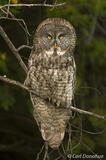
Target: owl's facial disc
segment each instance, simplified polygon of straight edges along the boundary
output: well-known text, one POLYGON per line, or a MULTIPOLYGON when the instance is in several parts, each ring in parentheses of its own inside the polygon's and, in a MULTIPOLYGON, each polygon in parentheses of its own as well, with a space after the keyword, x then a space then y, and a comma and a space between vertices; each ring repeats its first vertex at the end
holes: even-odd
POLYGON ((66 53, 67 47, 68 49, 71 45, 72 41, 72 34, 69 28, 66 26, 50 24, 47 24, 43 26, 40 31, 40 44, 42 48, 43 50, 44 48, 44 53, 49 56, 53 55, 57 56, 55 55, 62 55, 66 53))

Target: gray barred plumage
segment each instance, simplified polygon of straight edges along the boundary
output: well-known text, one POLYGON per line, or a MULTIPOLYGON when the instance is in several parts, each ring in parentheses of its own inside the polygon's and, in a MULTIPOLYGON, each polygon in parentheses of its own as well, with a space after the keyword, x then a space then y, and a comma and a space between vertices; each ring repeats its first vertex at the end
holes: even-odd
POLYGON ((64 137, 66 125, 69 120, 71 115, 71 111, 69 111, 69 107, 71 106, 74 93, 76 72, 76 68, 73 53, 75 47, 76 37, 75 31, 71 24, 67 21, 63 19, 57 18, 50 18, 42 22, 38 27, 35 34, 33 47, 28 63, 28 73, 24 84, 31 88, 37 95, 30 94, 34 110, 34 116, 40 129, 43 139, 48 143, 51 148, 58 148, 62 141, 64 137))

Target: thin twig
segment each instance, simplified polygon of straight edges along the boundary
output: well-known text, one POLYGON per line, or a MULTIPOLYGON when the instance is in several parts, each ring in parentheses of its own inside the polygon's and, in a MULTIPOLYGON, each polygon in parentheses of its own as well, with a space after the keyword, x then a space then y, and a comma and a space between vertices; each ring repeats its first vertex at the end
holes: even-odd
POLYGON ((64 148, 63 144, 62 142, 61 146, 64 154, 66 154, 66 152, 64 148))
POLYGON ((45 143, 45 152, 43 160, 47 160, 45 159, 48 158, 48 145, 46 141, 45 143))
POLYGON ((39 152, 38 154, 37 152, 37 156, 36 160, 39 160, 40 158, 40 156, 44 148, 44 145, 43 145, 40 151, 39 152))
POLYGON ((96 12, 94 18, 93 25, 92 26, 90 35, 87 41, 87 44, 90 44, 94 36, 95 31, 96 27, 97 20, 98 16, 98 12, 96 12))
MULTIPOLYGON (((88 149, 88 151, 92 153, 92 155, 96 155, 98 154, 94 152, 88 145, 81 141, 81 143, 84 147, 88 149)), ((80 139, 76 138, 74 138, 78 141, 80 139)), ((98 155, 98 159, 101 160, 99 157, 98 155)))
POLYGON ((27 68, 22 59, 17 50, 13 44, 10 40, 6 33, 4 31, 2 27, 0 25, 0 34, 8 45, 13 54, 14 54, 19 62, 19 63, 25 72, 26 74, 27 72, 27 68))
POLYGON ((44 4, 46 4, 46 1, 48 0, 44 0, 44 4))
MULTIPOLYGON (((71 152, 71 156, 72 154, 72 135, 71 124, 69 122, 69 131, 70 129, 68 142, 69 143, 68 146, 68 151, 70 148, 71 152)), ((71 158, 69 159, 71 160, 71 158)))
MULTIPOLYGON (((94 16, 93 25, 92 26, 90 35, 87 41, 87 44, 90 44, 94 36, 94 35, 96 28, 98 16, 99 14, 97 9, 94 16)), ((101 0, 98 0, 97 4, 98 3, 97 5, 100 5, 101 0)))
MULTIPOLYGON (((30 34, 28 30, 27 26, 25 22, 23 19, 18 19, 14 16, 14 14, 12 14, 12 12, 10 12, 10 10, 8 11, 8 13, 11 16, 11 18, 8 17, 5 17, 5 19, 14 20, 17 21, 19 25, 22 27, 23 30, 25 31, 26 35, 28 34, 30 36, 30 34), (23 25, 20 23, 21 22, 23 23, 23 25), (24 25, 24 26, 23 26, 24 25), (24 28, 25 27, 25 28, 24 28)), ((7 9, 5 8, 0 10, 7 15, 7 9)), ((0 17, 0 19, 4 19, 4 17, 0 17)))
MULTIPOLYGON (((7 19, 12 20, 18 21, 16 22, 20 25, 18 26, 22 26, 21 27, 24 31, 26 36, 27 46, 29 43, 28 34, 30 37, 30 34, 28 30, 27 26, 24 20, 22 19, 18 19, 11 13, 13 12, 8 11, 8 14, 12 17, 7 19), (24 24, 19 23, 22 22, 24 24)), ((6 8, 3 9, 6 10, 6 8)), ((3 10, 2 8, 1 10, 3 10)), ((2 17, 1 16, 1 18, 2 18, 2 17)))
POLYGON ((52 10, 56 7, 57 1, 58 0, 56 0, 52 8, 50 9, 52 10))
POLYGON ((106 30, 101 26, 99 22, 97 22, 97 26, 100 31, 105 35, 106 35, 106 30))
POLYGON ((62 159, 65 160, 66 160, 66 155, 63 155, 60 151, 60 149, 56 150, 58 151, 59 157, 60 155, 62 159))
MULTIPOLYGON (((0 80, 1 80, 8 83, 13 84, 20 87, 21 88, 25 89, 26 90, 31 93, 35 93, 34 94, 42 99, 44 99, 38 95, 32 90, 29 89, 31 88, 29 88, 23 84, 19 82, 5 77, 1 76, 0 75, 0 80)), ((90 112, 76 108, 77 107, 70 106, 69 110, 70 109, 73 111, 77 112, 81 114, 92 116, 99 119, 106 120, 106 116, 103 116, 90 112)))
MULTIPOLYGON (((101 131, 93 132, 87 130, 88 130, 82 129, 82 132, 84 132, 84 133, 92 134, 93 135, 103 134, 106 131, 106 128, 101 131)), ((73 128, 73 127, 79 130, 81 130, 81 128, 79 126, 75 126, 75 125, 71 124, 73 128)), ((80 131, 77 131, 77 132, 80 132, 80 131)), ((74 131, 74 130, 73 130, 74 131)), ((76 130, 75 131, 76 131, 76 130)), ((69 131, 68 131, 69 132, 69 131)))
POLYGON ((61 157, 59 154, 59 158, 58 156, 55 160, 59 160, 61 157))
POLYGON ((19 51, 25 48, 32 49, 32 47, 27 45, 24 45, 20 46, 18 49, 17 47, 17 51, 19 51))
MULTIPOLYGON (((29 36, 31 36, 29 32, 26 24, 24 20, 23 19, 19 19, 15 18, 14 14, 13 16, 11 15, 10 14, 11 18, 7 17, 9 18, 5 17, 0 17, 0 19, 10 20, 13 21, 18 21, 16 22, 20 25, 18 26, 22 26, 21 27, 24 31, 25 33, 27 46, 29 43, 28 35, 29 36), (21 24, 22 21, 23 24, 21 24)), ((7 12, 3 9, 1 9, 3 13, 7 14, 5 13, 7 12)), ((11 13, 10 11, 9 14, 11 13)))
MULTIPOLYGON (((89 150, 92 154, 93 155, 97 155, 97 153, 92 150, 88 145, 83 142, 81 142, 82 145, 89 150)), ((99 158, 99 156, 98 155, 98 159, 101 160, 103 159, 99 158)))
POLYGON ((7 17, 8 17, 10 6, 11 0, 8 0, 8 4, 7 13, 7 17))
MULTIPOLYGON (((41 7, 39 6, 47 7, 51 7, 51 8, 55 5, 47 4, 43 4, 45 3, 41 4, 10 4, 9 6, 12 7, 41 7)), ((59 3, 61 4, 56 4, 55 7, 58 7, 63 6, 67 3, 59 3)), ((0 10, 1 8, 5 8, 8 7, 8 3, 7 5, 6 3, 6 5, 0 6, 0 10)))
POLYGON ((94 113, 83 110, 79 109, 75 107, 71 106, 70 109, 73 111, 80 113, 80 114, 89 115, 99 119, 106 120, 106 116, 102 116, 94 113))
POLYGON ((82 120, 80 116, 79 117, 79 113, 78 115, 80 122, 80 127, 79 125, 80 131, 80 136, 78 142, 79 143, 75 145, 72 149, 73 150, 78 147, 81 143, 82 137, 82 120))

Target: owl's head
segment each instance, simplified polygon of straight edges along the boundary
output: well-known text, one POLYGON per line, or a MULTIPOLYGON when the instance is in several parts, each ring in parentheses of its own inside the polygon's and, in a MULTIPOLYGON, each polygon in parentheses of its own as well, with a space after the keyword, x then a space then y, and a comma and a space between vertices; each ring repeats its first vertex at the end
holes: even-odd
POLYGON ((73 51, 73 50, 75 47, 76 40, 76 36, 75 31, 73 27, 69 22, 64 19, 58 18, 50 18, 45 20, 38 26, 35 37, 38 42, 39 46, 45 51, 43 52, 49 56, 54 55, 61 55, 66 54, 68 50, 73 51))

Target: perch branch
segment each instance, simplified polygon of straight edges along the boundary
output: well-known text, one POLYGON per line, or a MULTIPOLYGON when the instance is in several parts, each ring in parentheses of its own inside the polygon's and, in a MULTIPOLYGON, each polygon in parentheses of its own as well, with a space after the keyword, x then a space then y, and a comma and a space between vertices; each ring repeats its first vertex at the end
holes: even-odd
MULTIPOLYGON (((31 93, 35 93, 34 94, 42 99, 42 97, 38 96, 34 91, 29 89, 28 87, 23 84, 19 82, 5 77, 1 76, 0 75, 0 80, 8 83, 13 84, 20 87, 21 88, 25 89, 26 90, 31 93)), ((94 113, 79 109, 75 107, 71 106, 70 109, 73 111, 77 112, 81 114, 92 116, 99 119, 106 120, 106 116, 102 116, 94 113)))
POLYGON ((4 31, 2 27, 0 25, 0 34, 8 45, 8 46, 12 52, 16 57, 24 71, 27 73, 27 68, 22 59, 18 52, 18 51, 10 40, 6 33, 4 31))
POLYGON ((26 90, 30 92, 29 88, 23 84, 17 81, 10 79, 6 77, 5 78, 5 74, 3 78, 3 76, 0 76, 0 80, 6 82, 17 86, 26 90))
MULTIPOLYGON (((50 4, 9 4, 9 7, 40 7, 41 6, 46 7, 50 7, 50 8, 54 7, 54 5, 50 4)), ((61 3, 59 4, 55 4, 55 8, 56 7, 64 6, 66 3, 61 3)), ((8 4, 5 5, 1 6, 0 5, 0 9, 8 7, 8 4)))
POLYGON ((93 116, 93 117, 98 118, 104 120, 106 120, 106 116, 102 116, 94 113, 83 110, 79 109, 75 107, 71 106, 70 109, 81 114, 93 116))

